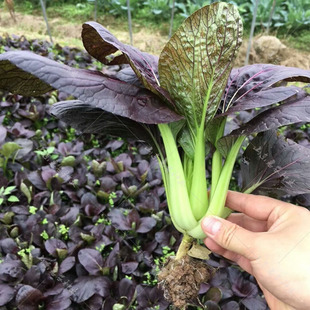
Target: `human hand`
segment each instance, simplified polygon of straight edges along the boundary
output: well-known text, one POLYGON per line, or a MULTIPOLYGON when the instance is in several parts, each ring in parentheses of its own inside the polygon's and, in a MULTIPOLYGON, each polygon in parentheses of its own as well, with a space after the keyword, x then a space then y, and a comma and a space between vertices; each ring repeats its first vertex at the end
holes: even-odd
POLYGON ((266 197, 233 192, 229 192, 226 201, 226 206, 241 213, 231 214, 226 220, 212 216, 206 217, 202 222, 202 228, 208 237, 204 241, 205 245, 212 251, 221 255, 235 262, 242 268, 255 277, 263 292, 269 306, 272 310, 285 309, 310 309, 310 213, 307 209, 266 197))

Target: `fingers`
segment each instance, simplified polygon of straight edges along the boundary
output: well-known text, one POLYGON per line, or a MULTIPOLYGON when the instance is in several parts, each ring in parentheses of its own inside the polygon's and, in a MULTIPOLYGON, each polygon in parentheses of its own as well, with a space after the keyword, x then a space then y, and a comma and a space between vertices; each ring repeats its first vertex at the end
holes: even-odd
POLYGON ((218 217, 210 216, 204 218, 202 222, 202 228, 206 235, 216 242, 220 246, 225 249, 236 253, 248 259, 256 259, 253 256, 253 244, 259 233, 255 233, 247 230, 241 227, 236 224, 218 217))
POLYGON ((226 202, 226 206, 233 210, 238 211, 258 220, 266 221, 274 209, 281 206, 281 212, 285 212, 288 208, 289 204, 272 198, 256 195, 247 194, 229 191, 227 195, 226 202))
POLYGON ((233 213, 226 219, 229 221, 236 224, 245 229, 254 232, 264 232, 268 230, 267 223, 267 221, 262 221, 254 219, 244 214, 238 213, 233 213))

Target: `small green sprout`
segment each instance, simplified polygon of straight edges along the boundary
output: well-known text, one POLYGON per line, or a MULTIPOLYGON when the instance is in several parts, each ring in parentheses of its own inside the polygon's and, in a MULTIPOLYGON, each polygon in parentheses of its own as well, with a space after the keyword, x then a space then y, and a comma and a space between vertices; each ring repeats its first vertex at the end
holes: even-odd
POLYGON ((48 220, 45 218, 44 218, 41 223, 41 224, 45 225, 43 224, 48 224, 48 220))
POLYGON ((69 238, 68 234, 69 230, 69 227, 67 227, 63 224, 61 224, 60 226, 59 224, 58 231, 63 237, 65 241, 66 240, 69 238))
POLYGON ((109 203, 111 207, 114 207, 114 200, 113 199, 117 198, 117 196, 115 192, 111 192, 109 195, 109 203))
POLYGON ((96 248, 95 248, 98 252, 102 253, 105 248, 105 244, 103 242, 100 246, 96 246, 96 248))
POLYGON ((36 211, 39 209, 34 206, 29 206, 29 213, 34 214, 36 214, 36 211))
POLYGON ((40 235, 44 240, 48 240, 49 238, 48 233, 44 230, 40 235))

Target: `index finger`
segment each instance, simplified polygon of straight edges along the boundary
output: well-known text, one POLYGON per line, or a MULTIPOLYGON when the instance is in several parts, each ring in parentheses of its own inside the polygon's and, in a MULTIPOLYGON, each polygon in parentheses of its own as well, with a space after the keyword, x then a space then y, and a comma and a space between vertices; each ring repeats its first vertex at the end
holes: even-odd
POLYGON ((228 191, 226 202, 226 206, 233 210, 241 212, 249 216, 258 220, 265 221, 267 220, 272 212, 275 208, 281 206, 282 211, 286 211, 289 204, 272 198, 258 195, 240 193, 232 191, 228 191))

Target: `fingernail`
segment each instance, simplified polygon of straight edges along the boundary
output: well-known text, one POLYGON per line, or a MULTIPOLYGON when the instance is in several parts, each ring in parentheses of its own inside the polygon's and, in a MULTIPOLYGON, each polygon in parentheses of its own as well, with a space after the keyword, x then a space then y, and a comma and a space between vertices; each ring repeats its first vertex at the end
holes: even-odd
POLYGON ((209 217, 204 218, 202 222, 202 226, 204 231, 209 235, 216 235, 221 228, 222 227, 222 223, 214 217, 209 216, 209 217))

